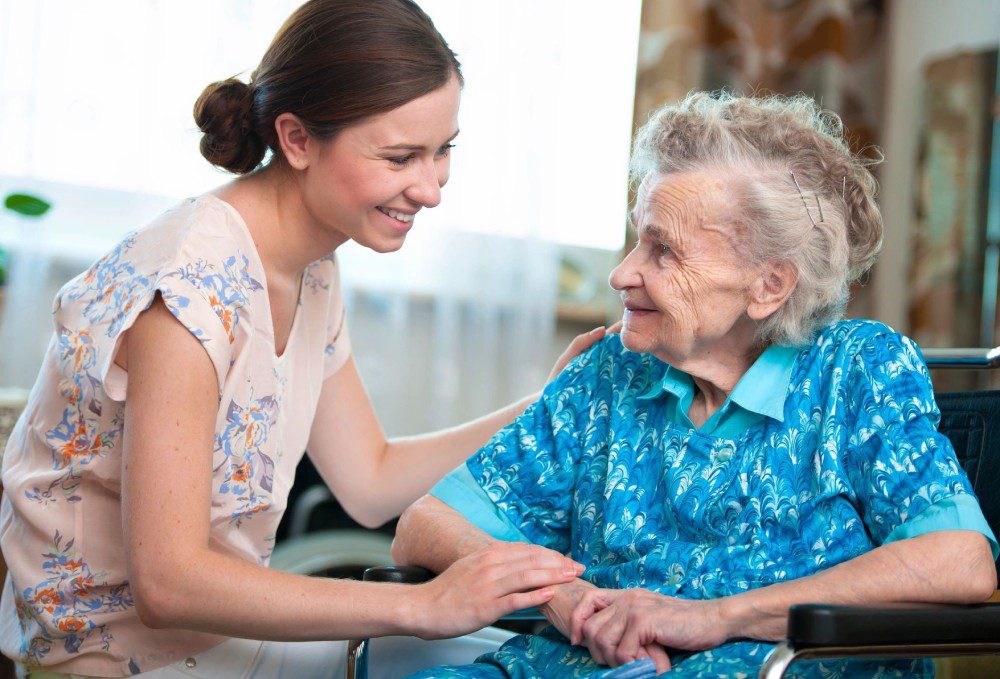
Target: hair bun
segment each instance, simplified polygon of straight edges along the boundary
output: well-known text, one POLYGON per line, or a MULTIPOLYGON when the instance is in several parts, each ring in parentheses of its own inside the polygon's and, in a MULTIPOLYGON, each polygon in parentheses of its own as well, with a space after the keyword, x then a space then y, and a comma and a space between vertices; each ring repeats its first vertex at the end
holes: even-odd
POLYGON ((207 85, 194 105, 194 118, 203 135, 200 144, 200 152, 210 163, 235 174, 245 174, 256 168, 263 161, 267 145, 256 131, 250 114, 253 102, 253 92, 249 85, 235 78, 232 78, 207 85))

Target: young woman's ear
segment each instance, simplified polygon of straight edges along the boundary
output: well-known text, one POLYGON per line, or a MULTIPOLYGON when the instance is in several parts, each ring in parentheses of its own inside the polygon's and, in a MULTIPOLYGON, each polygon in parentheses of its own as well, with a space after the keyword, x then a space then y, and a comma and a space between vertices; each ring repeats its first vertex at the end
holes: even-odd
POLYGON ((297 170, 305 170, 309 164, 309 153, 312 140, 308 131, 300 118, 294 114, 285 112, 275 118, 275 130, 282 153, 289 166, 297 170))
POLYGON ((785 260, 767 262, 762 269, 758 279, 754 281, 750 291, 750 298, 747 313, 754 320, 763 320, 779 309, 785 302, 794 290, 798 281, 798 270, 792 263, 785 260))

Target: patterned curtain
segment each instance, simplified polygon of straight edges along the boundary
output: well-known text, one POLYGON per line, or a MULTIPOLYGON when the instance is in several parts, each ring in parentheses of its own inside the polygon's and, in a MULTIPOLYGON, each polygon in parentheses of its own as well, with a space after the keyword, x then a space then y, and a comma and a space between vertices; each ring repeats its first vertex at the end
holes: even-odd
MULTIPOLYGON (((639 48, 634 123, 636 127, 646 121, 651 111, 662 104, 682 98, 689 90, 726 88, 738 93, 806 94, 814 97, 825 107, 838 113, 851 133, 852 146, 858 151, 878 142, 883 74, 883 53, 885 13, 883 0, 643 0, 639 48)), ((853 296, 851 315, 870 315, 870 299, 865 287, 857 289, 853 296)))

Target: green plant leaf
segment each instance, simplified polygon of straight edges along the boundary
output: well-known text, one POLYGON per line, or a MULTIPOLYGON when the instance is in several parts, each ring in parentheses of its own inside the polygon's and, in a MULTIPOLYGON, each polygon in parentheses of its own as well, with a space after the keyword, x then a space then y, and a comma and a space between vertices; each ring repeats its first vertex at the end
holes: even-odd
POLYGON ((38 197, 26 194, 13 193, 5 197, 4 206, 8 209, 19 214, 27 216, 40 216, 46 213, 50 209, 51 204, 38 197))

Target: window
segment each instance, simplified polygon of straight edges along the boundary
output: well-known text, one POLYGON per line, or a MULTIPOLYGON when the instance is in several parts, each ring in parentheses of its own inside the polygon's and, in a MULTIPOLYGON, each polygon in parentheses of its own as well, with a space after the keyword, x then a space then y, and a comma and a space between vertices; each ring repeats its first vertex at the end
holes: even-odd
MULTIPOLYGON (((628 155, 640 10, 639 0, 608 2, 572 0, 469 2, 465 0, 423 0, 422 5, 461 58, 467 82, 452 175, 443 203, 423 222, 430 227, 541 239, 614 250, 623 244, 628 155)), ((190 113, 195 100, 207 82, 238 74, 245 78, 259 60, 275 31, 299 2, 232 0, 103 0, 81 3, 70 0, 0 1, 0 174, 127 190, 176 198, 197 194, 228 180, 228 175, 208 166, 197 151, 199 136, 190 113)))

